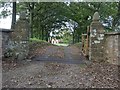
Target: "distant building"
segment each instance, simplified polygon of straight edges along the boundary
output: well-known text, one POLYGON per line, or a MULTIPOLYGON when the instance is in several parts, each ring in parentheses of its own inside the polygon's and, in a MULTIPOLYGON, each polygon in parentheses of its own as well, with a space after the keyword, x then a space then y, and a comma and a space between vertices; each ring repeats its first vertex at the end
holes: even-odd
POLYGON ((50 37, 49 41, 47 41, 53 44, 57 44, 61 41, 59 39, 53 38, 50 37))

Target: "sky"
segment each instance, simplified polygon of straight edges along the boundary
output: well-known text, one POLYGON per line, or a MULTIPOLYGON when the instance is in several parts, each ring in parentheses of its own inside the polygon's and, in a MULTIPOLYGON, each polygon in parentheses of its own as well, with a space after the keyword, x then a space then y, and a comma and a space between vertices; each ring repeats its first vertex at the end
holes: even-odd
MULTIPOLYGON (((0 18, 0 28, 9 29, 11 28, 12 16, 13 15, 10 15, 4 18, 0 18)), ((9 3, 8 6, 4 7, 0 7, 0 13, 4 10, 2 9, 7 9, 8 12, 9 10, 11 14, 12 12, 12 7, 10 7, 9 3)), ((20 19, 19 18, 18 14, 16 17, 16 20, 20 19)))
MULTIPOLYGON (((11 16, 9 16, 5 18, 0 18, 0 28, 10 29, 11 27, 11 23, 12 19, 11 16)), ((6 7, 0 7, 0 13, 4 10, 2 9, 6 9, 6 7)), ((12 8, 11 7, 7 7, 8 11, 9 9, 11 13, 12 12, 12 8)))
POLYGON ((0 19, 0 28, 9 29, 11 28, 11 22, 12 20, 11 16, 6 17, 5 19, 1 18, 3 19, 0 19))
MULTIPOLYGON (((12 16, 11 14, 10 16, 8 16, 5 18, 1 18, 0 21, 0 28, 9 29, 11 28, 12 16)), ((17 15, 16 17, 18 21, 19 17, 19 16, 17 15)))
MULTIPOLYGON (((4 18, 0 18, 0 28, 9 29, 11 29, 12 17, 12 15, 10 15, 4 18)), ((5 7, 0 7, 0 14, 5 8, 5 10, 8 9, 6 10, 11 12, 10 13, 12 13, 12 4, 8 3, 7 3, 5 7)), ((67 27, 69 27, 73 32, 73 25, 70 23, 66 22, 67 27)), ((18 14, 16 17, 17 21, 19 18, 18 14)), ((67 4, 69 5, 71 3, 68 2, 67 4)), ((66 0, 68 1, 70 0, 66 0)), ((9 13, 9 12, 8 12, 8 13, 9 13)))

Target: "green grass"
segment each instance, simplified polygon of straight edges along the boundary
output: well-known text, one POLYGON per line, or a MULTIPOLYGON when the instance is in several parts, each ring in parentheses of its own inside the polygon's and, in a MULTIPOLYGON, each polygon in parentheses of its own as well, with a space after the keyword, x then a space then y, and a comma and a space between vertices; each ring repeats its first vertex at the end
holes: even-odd
POLYGON ((40 48, 51 45, 53 44, 47 42, 47 41, 34 38, 30 38, 29 42, 29 46, 31 49, 40 48))
POLYGON ((30 38, 31 43, 32 41, 35 42, 33 41, 40 42, 47 42, 45 40, 41 40, 36 38, 30 38))
POLYGON ((61 46, 68 46, 70 44, 61 43, 63 44, 59 43, 54 45, 61 46))
POLYGON ((44 44, 47 45, 52 45, 52 44, 44 40, 42 40, 35 38, 30 38, 29 42, 30 40, 30 43, 36 43, 44 45, 44 44))
POLYGON ((75 46, 79 48, 80 50, 82 47, 82 43, 80 42, 78 43, 72 44, 75 46))
POLYGON ((77 46, 79 47, 81 44, 81 42, 73 44, 77 46))

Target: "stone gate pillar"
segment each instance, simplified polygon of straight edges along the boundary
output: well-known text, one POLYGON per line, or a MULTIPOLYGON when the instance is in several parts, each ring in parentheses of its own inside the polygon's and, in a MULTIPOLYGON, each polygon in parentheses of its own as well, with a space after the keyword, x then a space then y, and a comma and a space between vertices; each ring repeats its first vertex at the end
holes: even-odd
POLYGON ((18 60, 21 60, 26 58, 28 54, 29 50, 29 31, 30 27, 27 19, 26 18, 26 13, 24 12, 22 12, 20 16, 20 18, 16 23, 14 27, 13 32, 11 34, 11 40, 9 42, 10 45, 9 45, 13 55, 13 59, 14 58, 18 60))
POLYGON ((104 52, 103 54, 104 50, 104 32, 105 32, 103 27, 99 20, 100 20, 100 17, 98 12, 95 12, 93 16, 93 20, 90 26, 90 38, 89 42, 90 40, 89 45, 89 60, 93 60, 97 61, 104 60, 104 52))

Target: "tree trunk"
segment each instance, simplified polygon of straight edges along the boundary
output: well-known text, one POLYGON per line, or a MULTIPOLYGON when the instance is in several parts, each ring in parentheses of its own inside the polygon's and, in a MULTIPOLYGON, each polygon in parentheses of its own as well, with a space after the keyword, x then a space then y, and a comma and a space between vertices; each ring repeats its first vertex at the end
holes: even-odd
POLYGON ((32 18, 33 14, 34 13, 30 13, 30 24, 31 34, 31 38, 33 38, 33 25, 32 20, 33 22, 33 16, 32 18))
POLYGON ((80 36, 78 34, 77 38, 77 42, 79 42, 79 40, 80 36))
POLYGON ((75 41, 74 42, 75 36, 75 32, 73 32, 73 45, 75 41))
POLYGON ((38 34, 39 32, 39 39, 41 39, 41 28, 39 23, 38 34))
POLYGON ((46 33, 46 40, 48 43, 49 34, 47 30, 46 33))
POLYGON ((14 28, 14 26, 16 22, 16 2, 13 2, 13 6, 12 13, 12 23, 11 28, 14 28))
POLYGON ((34 34, 33 29, 33 18, 34 12, 33 14, 34 6, 34 2, 33 2, 29 4, 30 14, 30 24, 31 34, 31 38, 33 38, 33 32, 34 34))
POLYGON ((41 36, 42 40, 44 40, 44 31, 42 27, 41 33, 42 35, 41 34, 42 38, 41 36))

